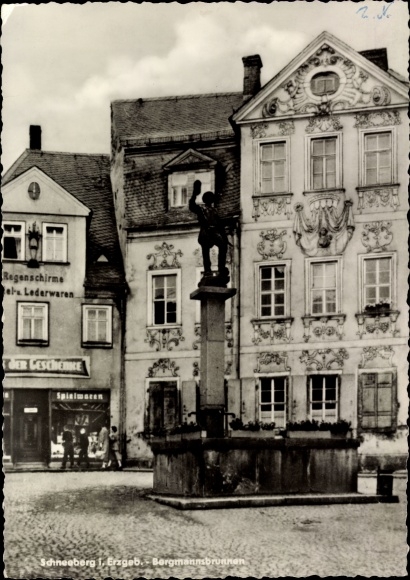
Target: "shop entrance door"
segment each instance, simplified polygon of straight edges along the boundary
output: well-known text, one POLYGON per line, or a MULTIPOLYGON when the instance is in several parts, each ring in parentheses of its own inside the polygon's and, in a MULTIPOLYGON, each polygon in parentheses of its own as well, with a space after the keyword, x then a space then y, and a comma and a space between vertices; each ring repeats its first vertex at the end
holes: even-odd
POLYGON ((50 448, 48 418, 49 413, 48 406, 48 392, 36 390, 15 390, 15 435, 14 439, 15 445, 15 462, 48 462, 49 458, 49 446, 50 448))

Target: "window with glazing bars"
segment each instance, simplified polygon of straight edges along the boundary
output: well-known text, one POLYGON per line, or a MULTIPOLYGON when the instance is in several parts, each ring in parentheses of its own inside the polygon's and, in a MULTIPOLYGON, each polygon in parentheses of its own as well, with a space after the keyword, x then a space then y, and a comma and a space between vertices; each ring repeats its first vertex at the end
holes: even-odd
POLYGON ((286 293, 285 278, 286 270, 285 265, 277 265, 273 266, 261 267, 259 271, 260 281, 260 300, 259 317, 272 317, 285 315, 285 297, 286 293))
POLYGON ((382 132, 380 133, 370 133, 365 135, 364 140, 364 165, 365 185, 372 185, 383 184, 392 182, 392 136, 391 132, 382 132))
POLYGON ((153 291, 153 324, 156 325, 175 324, 177 321, 177 290, 176 286, 177 282, 177 275, 160 275, 152 277, 153 291))
POLYGON ((321 189, 336 188, 336 138, 332 138, 311 139, 311 190, 321 189))
POLYGON ((310 420, 334 422, 338 419, 338 375, 313 375, 309 377, 310 420))

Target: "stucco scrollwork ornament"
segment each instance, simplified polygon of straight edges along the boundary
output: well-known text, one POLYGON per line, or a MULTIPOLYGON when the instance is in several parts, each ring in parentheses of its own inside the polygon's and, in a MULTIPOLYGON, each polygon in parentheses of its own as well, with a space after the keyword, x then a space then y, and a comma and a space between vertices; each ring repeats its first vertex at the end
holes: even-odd
MULTIPOLYGON (((234 343, 232 323, 227 321, 225 324, 225 346, 228 348, 232 348, 234 343)), ((194 328, 194 333, 195 339, 192 345, 193 350, 199 350, 201 346, 201 324, 197 323, 194 328)))
POLYGON ((290 371, 291 369, 287 364, 288 356, 286 352, 263 352, 258 355, 256 368, 254 370, 255 373, 265 372, 269 372, 269 370, 265 368, 263 369, 260 367, 273 367, 273 370, 277 370, 290 371))
POLYGON ((257 123, 252 125, 251 125, 250 129, 251 131, 251 135, 253 139, 260 138, 262 138, 266 136, 266 132, 268 128, 268 124, 266 123, 257 123))
POLYGON ((181 264, 179 263, 178 258, 184 256, 181 250, 174 251, 174 246, 165 242, 161 244, 155 246, 156 252, 148 254, 147 257, 148 260, 153 259, 153 263, 148 266, 149 270, 161 269, 174 268, 180 268, 181 264))
POLYGON ((305 61, 285 83, 275 91, 271 98, 263 105, 262 114, 265 118, 304 113, 313 113, 319 115, 328 115, 334 111, 343 110, 357 106, 370 104, 373 98, 383 103, 387 97, 384 91, 377 87, 378 91, 366 72, 358 67, 350 60, 325 42, 310 59, 305 61), (311 79, 315 74, 330 72, 338 77, 338 84, 333 93, 319 95, 312 92, 311 79))
POLYGON ((233 362, 231 360, 227 360, 229 361, 226 361, 226 364, 224 372, 224 376, 230 376, 232 371, 233 362))
MULTIPOLYGON (((361 355, 362 359, 359 364, 359 368, 365 368, 367 363, 374 360, 378 358, 381 359, 377 366, 379 366, 383 361, 387 361, 387 366, 392 368, 393 364, 392 360, 395 353, 393 348, 390 346, 380 346, 376 347, 364 347, 361 355)), ((371 366, 374 366, 374 362, 372 362, 371 366)))
POLYGON ((150 344, 148 345, 152 346, 156 346, 156 351, 162 350, 166 350, 170 351, 173 350, 173 346, 178 346, 180 342, 184 341, 185 339, 182 335, 182 328, 163 328, 161 329, 147 329, 147 338, 143 341, 150 344))
POLYGON ((193 361, 193 377, 199 377, 200 375, 200 371, 199 362, 195 361, 194 363, 193 361))
POLYGON ((398 111, 378 111, 380 112, 366 113, 359 113, 355 115, 355 122, 354 127, 367 129, 367 128, 397 125, 401 124, 400 116, 398 111))
POLYGON ((305 214, 303 204, 299 203, 295 205, 295 212, 296 212, 293 230, 295 237, 296 243, 301 249, 304 254, 311 257, 323 255, 335 255, 343 253, 353 234, 355 228, 352 207, 353 204, 351 200, 346 200, 342 210, 339 215, 336 210, 338 200, 328 196, 310 204, 311 214, 310 220, 305 214))
POLYGON ((294 120, 287 120, 289 121, 284 121, 279 123, 278 126, 278 133, 280 136, 284 136, 294 134, 295 130, 294 120))
POLYGON ((380 106, 389 105, 391 101, 391 94, 388 88, 383 86, 376 86, 373 88, 372 95, 372 99, 373 103, 377 106, 380 106))
POLYGON ((330 131, 339 131, 343 129, 343 126, 340 122, 340 117, 336 115, 328 115, 322 116, 311 117, 305 131, 310 134, 313 133, 318 133, 330 131))
POLYGON ((175 377, 179 375, 178 374, 179 367, 177 367, 175 362, 168 359, 158 359, 158 361, 154 362, 153 366, 148 368, 148 378, 155 377, 162 372, 162 375, 171 376, 175 377))
POLYGON ((388 245, 392 242, 393 234, 390 230, 392 223, 387 221, 376 221, 364 224, 361 239, 362 243, 368 252, 372 252, 375 253, 385 251, 388 245))
POLYGON ((400 205, 397 186, 390 186, 386 187, 376 187, 373 189, 358 188, 358 209, 361 214, 362 210, 368 208, 370 209, 382 207, 391 207, 395 212, 400 205))
POLYGON ((260 343, 266 344, 289 343, 293 339, 291 336, 291 329, 293 318, 288 318, 282 320, 260 321, 256 320, 252 321, 253 329, 254 331, 252 341, 255 345, 262 344, 260 343))
POLYGON ((287 248, 287 244, 284 239, 287 235, 287 230, 283 230, 280 232, 275 228, 272 229, 265 231, 261 231, 260 234, 261 241, 257 245, 257 250, 264 260, 267 260, 272 258, 276 258, 281 259, 287 248))
POLYGON ((253 199, 253 207, 252 216, 255 221, 257 221, 259 217, 271 217, 284 215, 285 219, 289 219, 292 213, 291 202, 292 194, 286 195, 277 195, 269 197, 259 197, 255 196, 253 199))
POLYGON ((302 354, 299 358, 301 362, 306 364, 306 371, 319 370, 330 370, 342 368, 344 365, 344 361, 349 358, 349 354, 345 348, 335 349, 325 348, 327 349, 319 349, 312 351, 302 351, 302 354))

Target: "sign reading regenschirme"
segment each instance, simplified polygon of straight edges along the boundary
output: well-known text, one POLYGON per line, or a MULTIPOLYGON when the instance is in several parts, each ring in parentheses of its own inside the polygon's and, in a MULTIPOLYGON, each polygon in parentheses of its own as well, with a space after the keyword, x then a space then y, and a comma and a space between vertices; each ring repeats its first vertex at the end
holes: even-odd
POLYGON ((77 377, 90 377, 90 357, 55 357, 32 355, 22 356, 17 355, 3 357, 3 366, 5 374, 11 376, 22 376, 26 375, 35 376, 54 376, 77 377))

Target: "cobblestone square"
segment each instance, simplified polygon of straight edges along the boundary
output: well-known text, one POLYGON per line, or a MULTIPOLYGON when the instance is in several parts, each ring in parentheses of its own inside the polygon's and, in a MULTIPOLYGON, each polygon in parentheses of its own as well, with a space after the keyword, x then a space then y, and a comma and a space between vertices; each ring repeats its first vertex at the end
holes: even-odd
MULTIPOLYGON (((153 502, 146 497, 152 485, 152 474, 147 472, 66 472, 62 473, 8 473, 5 482, 5 578, 26 578, 118 579, 147 578, 224 578, 229 576, 262 578, 321 576, 406 577, 406 479, 394 479, 394 492, 401 498, 398 504, 303 506, 227 509, 182 512, 153 502), (223 563, 224 559, 240 560, 236 563, 223 563)), ((375 478, 359 478, 359 492, 375 492, 375 478)))

